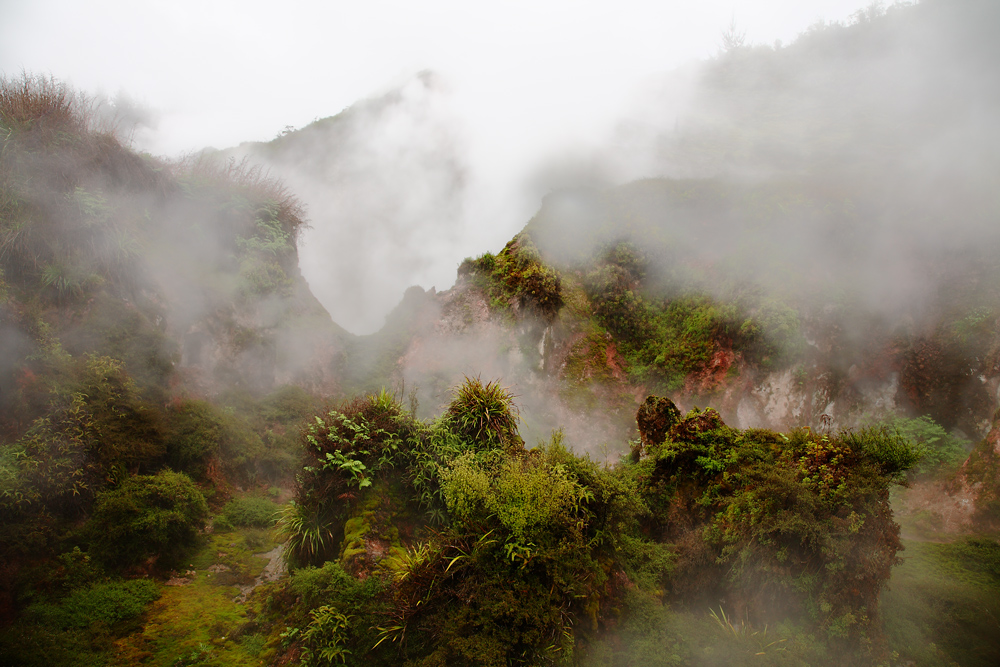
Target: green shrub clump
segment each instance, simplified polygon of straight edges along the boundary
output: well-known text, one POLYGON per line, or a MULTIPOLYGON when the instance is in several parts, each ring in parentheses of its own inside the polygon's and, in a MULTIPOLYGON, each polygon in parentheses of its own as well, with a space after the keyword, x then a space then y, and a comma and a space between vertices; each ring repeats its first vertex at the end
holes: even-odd
POLYGON ((466 379, 438 420, 418 422, 385 393, 358 399, 317 417, 303 436, 307 457, 296 499, 283 518, 294 565, 321 565, 297 569, 284 596, 297 600, 284 639, 313 663, 326 657, 347 664, 456 664, 523 665, 554 664, 612 655, 632 659, 603 638, 662 622, 674 625, 656 634, 683 665, 705 644, 684 639, 683 617, 669 614, 669 605, 723 604, 713 623, 703 610, 695 627, 731 635, 708 645, 759 651, 780 642, 808 662, 827 652, 842 664, 878 662, 888 655, 877 621, 879 597, 900 551, 898 527, 892 520, 887 493, 918 457, 907 440, 874 428, 832 436, 801 430, 789 434, 728 428, 715 410, 693 411, 683 418, 667 398, 646 401, 668 416, 659 424, 640 414, 645 444, 619 465, 608 468, 568 451, 557 431, 549 442, 529 451, 520 439, 512 396, 497 383, 466 379), (768 625, 784 627, 776 638, 764 641, 768 625))
POLYGON ((97 558, 110 566, 122 568, 138 565, 150 559, 160 565, 169 565, 192 543, 208 515, 208 507, 203 495, 186 475, 166 470, 153 475, 142 475, 130 477, 118 487, 98 494, 92 514, 87 523, 86 532, 90 537, 90 552, 97 558))
POLYGON ((679 546, 674 588, 681 596, 704 596, 723 601, 729 609, 746 609, 754 625, 773 623, 789 617, 805 617, 821 629, 832 646, 854 656, 880 657, 884 651, 878 619, 879 596, 899 558, 899 527, 893 521, 888 499, 890 485, 904 481, 904 473, 920 456, 909 441, 880 429, 866 429, 833 437, 804 429, 787 435, 760 430, 739 431, 725 425, 715 410, 693 411, 670 430, 664 443, 649 448, 649 456, 634 466, 646 500, 654 511, 647 528, 679 546))
POLYGON ((224 523, 216 519, 215 526, 246 527, 266 528, 274 525, 278 516, 279 506, 269 499, 255 496, 248 496, 230 500, 223 508, 220 517, 224 523))
POLYGON ((138 617, 149 603, 159 598, 160 592, 155 582, 149 579, 137 579, 126 581, 116 581, 95 584, 85 588, 79 588, 57 603, 41 603, 30 606, 26 611, 27 617, 39 623, 56 629, 85 628, 94 622, 101 622, 109 626, 138 617))

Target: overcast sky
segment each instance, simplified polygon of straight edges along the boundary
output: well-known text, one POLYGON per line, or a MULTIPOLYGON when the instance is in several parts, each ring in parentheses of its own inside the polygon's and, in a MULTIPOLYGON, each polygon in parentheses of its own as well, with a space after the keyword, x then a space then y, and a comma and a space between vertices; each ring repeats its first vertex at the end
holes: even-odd
MULTIPOLYGON (((341 267, 370 287, 350 303, 339 298, 336 278, 328 273, 329 245, 353 243, 363 234, 375 238, 368 225, 382 195, 359 209, 357 229, 333 229, 350 223, 323 217, 327 199, 305 197, 313 227, 300 241, 303 273, 336 321, 355 332, 374 331, 408 285, 449 287, 462 257, 500 249, 538 207, 537 195, 518 191, 540 161, 571 146, 583 151, 607 138, 616 122, 633 109, 643 84, 688 61, 716 54, 723 30, 734 20, 751 43, 789 42, 817 21, 844 21, 870 0, 508 0, 488 3, 471 0, 370 0, 343 2, 219 0, 0 0, 0 74, 47 73, 85 92, 127 96, 154 113, 153 127, 137 132, 134 144, 157 155, 175 156, 211 146, 225 148, 247 141, 269 140, 289 125, 297 128, 405 82, 422 70, 434 70, 445 91, 432 101, 433 122, 402 125, 419 128, 448 125, 447 135, 457 140, 468 175, 460 216, 425 233, 402 237, 386 227, 389 237, 423 239, 423 247, 401 242, 374 267, 372 257, 356 257, 357 266, 341 267)), ((431 204, 413 214, 418 222, 433 217, 431 204)), ((408 138, 390 137, 389 148, 398 151, 408 138)))
POLYGON ((314 119, 330 115, 416 71, 431 69, 443 75, 463 99, 474 127, 483 115, 509 119, 509 133, 530 125, 560 134, 587 130, 604 120, 643 79, 688 60, 714 54, 721 31, 733 17, 753 42, 789 41, 817 20, 844 20, 866 0, 624 0, 593 2, 577 0, 508 0, 488 3, 471 0, 374 0, 338 2, 223 0, 0 0, 0 71, 49 73, 86 91, 124 92, 161 113, 156 134, 140 138, 153 153, 168 154, 271 138, 287 125, 299 127, 314 119))

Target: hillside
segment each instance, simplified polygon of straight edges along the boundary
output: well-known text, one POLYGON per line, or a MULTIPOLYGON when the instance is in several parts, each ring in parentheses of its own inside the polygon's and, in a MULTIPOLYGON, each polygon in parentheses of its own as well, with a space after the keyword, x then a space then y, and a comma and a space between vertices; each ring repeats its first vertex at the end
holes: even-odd
POLYGON ((3 439, 4 572, 0 614, 9 621, 24 570, 80 543, 79 527, 100 494, 132 477, 171 467, 220 490, 288 477, 296 459, 294 436, 284 429, 317 404, 314 395, 337 393, 341 380, 335 369, 345 336, 314 299, 298 272, 295 240, 303 212, 291 194, 247 168, 218 169, 201 163, 169 164, 129 150, 110 129, 95 127, 84 100, 51 79, 24 77, 0 85, 4 144, 0 162, 0 205, 2 224, 0 328, 4 332, 0 368, 0 433, 3 439))

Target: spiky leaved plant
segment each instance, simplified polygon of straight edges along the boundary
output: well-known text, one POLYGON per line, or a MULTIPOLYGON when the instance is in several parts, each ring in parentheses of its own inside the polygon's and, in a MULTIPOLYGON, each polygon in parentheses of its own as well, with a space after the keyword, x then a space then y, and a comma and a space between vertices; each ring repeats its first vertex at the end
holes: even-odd
POLYGON ((331 522, 324 511, 325 507, 322 503, 315 508, 291 501, 280 512, 277 528, 280 539, 288 540, 285 555, 286 561, 291 564, 313 564, 321 561, 324 554, 336 545, 331 522))
POLYGON ((512 393, 496 381, 483 382, 479 377, 471 378, 466 376, 464 382, 453 390, 453 398, 444 417, 451 428, 467 445, 494 447, 523 448, 523 442, 518 434, 517 427, 519 413, 512 393))

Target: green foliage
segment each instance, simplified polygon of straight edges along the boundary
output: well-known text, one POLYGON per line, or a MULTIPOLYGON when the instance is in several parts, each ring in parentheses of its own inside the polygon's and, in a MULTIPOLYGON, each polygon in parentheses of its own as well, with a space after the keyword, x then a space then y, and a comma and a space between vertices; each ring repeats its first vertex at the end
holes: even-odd
POLYGON ((911 443, 920 458, 912 467, 913 473, 920 475, 932 473, 946 473, 954 470, 965 460, 972 445, 968 440, 950 434, 928 415, 911 419, 894 415, 882 420, 888 430, 897 434, 911 443))
POLYGON ((802 334, 799 313, 792 307, 775 299, 767 299, 752 310, 752 316, 744 320, 737 331, 735 338, 738 347, 744 350, 749 358, 767 368, 795 359, 805 348, 805 340, 802 334))
POLYGON ((96 582, 104 578, 104 574, 101 568, 91 559, 89 555, 78 547, 74 547, 71 551, 62 554, 57 558, 60 564, 59 573, 52 579, 59 580, 63 588, 68 590, 85 586, 96 582))
POLYGON ((654 322, 655 332, 635 354, 638 364, 646 367, 653 377, 661 378, 672 389, 678 388, 689 373, 706 365, 721 342, 731 346, 740 316, 734 305, 719 303, 708 297, 691 296, 668 301, 656 316, 654 322))
POLYGON ((538 250, 528 234, 522 233, 513 238, 498 255, 487 253, 474 260, 466 260, 459 269, 459 275, 472 275, 486 291, 491 300, 491 308, 505 311, 514 303, 532 308, 548 317, 553 315, 563 306, 562 280, 558 272, 544 263, 538 250))
POLYGON ((335 541, 336 527, 335 520, 339 518, 330 501, 320 501, 307 504, 290 501, 281 511, 277 525, 280 537, 287 540, 286 560, 292 565, 302 565, 324 561, 338 546, 335 541))
POLYGON ((656 516, 687 517, 675 523, 662 524, 659 517, 653 523, 682 544, 675 573, 678 591, 685 594, 709 590, 755 612, 754 623, 778 620, 784 615, 804 613, 825 632, 830 642, 850 647, 850 651, 876 651, 878 597, 898 559, 899 537, 888 504, 888 490, 916 460, 916 453, 906 440, 880 429, 867 429, 833 438, 803 430, 784 436, 765 431, 740 431, 727 427, 713 410, 691 412, 686 419, 672 428, 665 443, 656 448, 634 469, 646 485, 645 495, 656 516))
POLYGON ((346 573, 338 562, 330 561, 319 567, 304 567, 293 571, 289 584, 289 589, 294 595, 301 598, 306 608, 312 608, 324 601, 335 601, 344 608, 357 608, 362 606, 382 590, 384 583, 377 578, 360 580, 346 573))
POLYGON ((513 395, 497 381, 490 381, 484 384, 480 378, 472 378, 466 377, 464 382, 453 390, 453 397, 443 418, 445 424, 464 442, 477 447, 521 447, 523 442, 517 434, 518 411, 513 401, 513 395))
POLYGON ((382 622, 386 614, 385 602, 386 582, 376 575, 361 580, 346 573, 337 562, 327 562, 321 567, 303 567, 293 571, 289 580, 269 601, 264 617, 284 628, 280 634, 284 645, 299 647, 303 659, 313 664, 325 665, 342 663, 348 665, 391 664, 377 658, 372 649, 378 641, 378 632, 374 626, 382 622))
POLYGON ((283 268, 277 261, 264 259, 255 256, 243 260, 240 265, 240 271, 241 289, 245 297, 252 297, 256 298, 276 292, 288 293, 293 284, 283 268))
POLYGON ((973 309, 964 317, 952 323, 952 333, 961 344, 968 344, 977 339, 988 338, 993 332, 993 326, 996 320, 996 312, 991 308, 979 307, 973 309))
POLYGON ((294 247, 290 244, 291 234, 284 226, 280 218, 280 203, 273 201, 267 201, 256 211, 254 228, 250 235, 238 237, 236 241, 238 248, 244 252, 251 253, 268 254, 274 256, 280 256, 290 253, 294 247))
POLYGON ((97 448, 97 436, 92 417, 86 409, 84 396, 78 394, 74 396, 66 407, 51 416, 37 419, 19 443, 3 447, 0 468, 2 472, 0 497, 10 512, 31 510, 48 507, 58 512, 69 512, 86 504, 100 486, 100 472, 95 464, 87 459, 87 452, 97 448))
POLYGON ((159 565, 167 565, 191 545, 208 514, 208 508, 203 495, 185 474, 163 471, 155 475, 130 477, 118 487, 98 494, 93 511, 85 530, 90 537, 90 552, 103 562, 115 567, 127 567, 137 565, 150 558, 156 558, 159 565))
MULTIPOLYGON (((657 664, 713 664, 706 650, 739 657, 734 664, 750 664, 761 651, 781 664, 822 663, 823 648, 863 660, 883 655, 876 617, 879 597, 900 546, 888 506, 888 489, 910 461, 905 445, 865 431, 832 438, 805 430, 788 434, 728 428, 714 410, 692 411, 634 464, 607 469, 569 451, 558 431, 544 447, 528 451, 488 432, 486 419, 461 419, 481 400, 463 400, 461 387, 446 414, 428 426, 412 420, 386 392, 352 402, 317 418, 305 441, 315 465, 304 471, 297 503, 286 510, 303 524, 288 532, 297 564, 318 563, 354 549, 366 560, 380 540, 391 544, 363 581, 344 571, 358 560, 297 570, 287 593, 303 601, 283 634, 289 646, 307 647, 312 661, 323 644, 331 661, 427 664, 553 664, 567 660, 639 659, 596 640, 612 626, 641 645, 645 636, 670 649, 657 664), (705 594, 749 614, 722 627, 667 612, 661 601, 668 595, 690 600, 705 594), (395 531, 415 517, 407 502, 395 504, 401 490, 424 509, 443 508, 436 530, 425 528, 407 546, 397 547, 395 531), (790 617, 803 619, 798 627, 770 626, 790 617), (695 627, 710 634, 702 641, 687 634, 695 627), (376 628, 370 645, 361 640, 365 628, 376 628), (671 625, 654 631, 649 624, 668 618, 671 625), (360 591, 375 580, 384 588, 360 591)), ((484 383, 466 382, 465 392, 482 393, 484 383)), ((511 399, 504 394, 490 399, 503 408, 511 399)))
POLYGON ((185 472, 197 479, 204 479, 210 459, 218 454, 218 445, 223 427, 221 418, 215 407, 206 402, 190 400, 171 406, 169 414, 169 429, 166 442, 166 460, 174 469, 185 472))
POLYGON ((330 538, 342 534, 343 527, 362 493, 369 491, 379 477, 399 479, 405 476, 404 469, 420 448, 424 454, 422 482, 428 482, 427 472, 433 473, 434 465, 426 443, 428 431, 403 409, 392 395, 384 390, 376 394, 355 400, 313 418, 301 435, 306 464, 300 476, 297 500, 280 524, 293 541, 288 557, 296 564, 319 564, 335 545, 330 538))
POLYGON ((665 551, 644 549, 639 538, 629 543, 622 535, 635 526, 635 516, 644 509, 633 482, 567 451, 558 432, 545 448, 531 451, 498 449, 465 451, 440 470, 440 477, 451 520, 444 530, 388 564, 395 582, 392 622, 383 628, 382 645, 394 646, 417 664, 461 663, 482 664, 551 664, 573 659, 574 624, 585 621, 596 630, 607 599, 608 568, 624 553, 633 571, 644 570, 648 580, 661 581, 663 573, 651 572, 670 563, 665 551), (476 604, 465 603, 471 594, 476 604))
POLYGON ((637 284, 628 270, 616 265, 605 265, 588 274, 584 283, 598 322, 621 340, 637 345, 653 334, 652 312, 649 306, 637 292, 637 284))
POLYGON ((102 281, 101 277, 80 267, 58 262, 46 264, 41 273, 40 280, 42 285, 53 289, 58 297, 79 297, 94 287, 100 285, 102 281))
POLYGON ((559 464, 549 466, 532 459, 505 458, 501 454, 476 456, 470 453, 459 458, 441 473, 443 490, 452 520, 467 525, 484 525, 495 522, 505 537, 504 547, 511 562, 526 563, 531 560, 537 547, 575 522, 581 503, 588 495, 585 489, 581 488, 565 467, 559 464))
POLYGON ((138 305, 103 291, 92 296, 79 325, 60 335, 68 351, 75 355, 91 353, 120 360, 139 388, 144 398, 151 401, 165 400, 164 394, 169 377, 179 359, 176 346, 157 323, 164 313, 157 304, 140 299, 138 305))
POLYGON ((236 527, 250 527, 267 528, 273 526, 277 520, 279 511, 279 506, 269 499, 256 496, 244 496, 228 501, 222 510, 221 516, 228 525, 236 527))
POLYGON ((62 515, 73 515, 88 507, 93 495, 107 483, 121 480, 132 470, 150 465, 163 451, 159 414, 143 401, 135 384, 125 371, 122 362, 106 357, 88 355, 82 359, 67 365, 69 378, 55 386, 48 414, 35 419, 19 443, 4 447, 0 465, 0 503, 6 504, 9 510, 30 513, 46 510, 62 515))
POLYGON ((239 468, 229 467, 226 472, 248 482, 266 480, 274 484, 292 477, 300 462, 300 431, 305 428, 322 405, 322 401, 300 387, 293 385, 283 385, 264 397, 259 397, 244 391, 230 391, 221 396, 219 402, 224 409, 215 413, 223 425, 228 424, 235 427, 231 435, 224 439, 223 444, 231 438, 233 443, 219 449, 223 464, 235 454, 238 458, 239 468))
POLYGON ((151 579, 136 579, 127 581, 119 581, 95 584, 86 588, 78 588, 56 604, 42 603, 31 605, 26 612, 27 617, 35 622, 57 629, 84 628, 95 622, 101 622, 111 626, 139 616, 148 604, 161 596, 158 586, 151 579))
POLYGON ((922 453, 920 448, 914 447, 912 442, 900 431, 890 431, 887 427, 872 426, 863 428, 858 431, 847 433, 843 438, 844 443, 853 450, 877 464, 882 474, 895 481, 901 481, 904 477, 904 473, 910 469, 921 459, 922 453))
POLYGON ((351 617, 340 612, 335 608, 328 605, 323 605, 310 611, 311 620, 306 628, 301 634, 303 644, 302 657, 302 664, 308 667, 345 663, 351 652, 346 646, 351 617))
POLYGON ((142 400, 138 387, 126 371, 124 363, 110 357, 85 355, 83 369, 74 390, 84 397, 84 403, 92 416, 100 443, 89 453, 108 477, 119 477, 125 469, 135 470, 148 464, 163 454, 162 427, 159 413, 142 400))
POLYGON ((174 468, 184 472, 201 481, 210 481, 213 468, 222 468, 213 472, 217 477, 220 471, 229 479, 252 483, 267 473, 268 449, 256 431, 235 411, 217 407, 207 401, 195 400, 176 401, 168 410, 169 429, 166 440, 166 461, 174 468))

